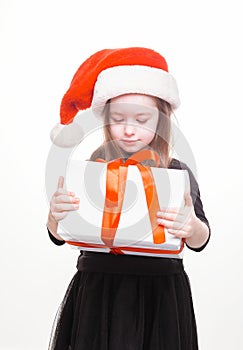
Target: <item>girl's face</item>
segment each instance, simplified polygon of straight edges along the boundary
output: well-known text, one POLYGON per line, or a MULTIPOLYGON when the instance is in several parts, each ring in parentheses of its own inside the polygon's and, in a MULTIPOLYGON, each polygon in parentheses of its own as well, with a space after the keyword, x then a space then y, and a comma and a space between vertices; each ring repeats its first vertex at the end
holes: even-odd
POLYGON ((147 95, 137 94, 128 94, 120 96, 111 99, 110 104, 109 122, 110 126, 110 132, 112 139, 116 141, 119 147, 121 147, 124 151, 133 153, 138 151, 150 143, 153 139, 155 135, 159 116, 159 112, 155 98, 147 95))

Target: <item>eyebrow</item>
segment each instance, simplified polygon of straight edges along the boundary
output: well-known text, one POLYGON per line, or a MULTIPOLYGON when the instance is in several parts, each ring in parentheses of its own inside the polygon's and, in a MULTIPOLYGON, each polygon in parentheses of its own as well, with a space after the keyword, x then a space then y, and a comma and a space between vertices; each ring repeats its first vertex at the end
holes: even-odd
MULTIPOLYGON (((152 113, 148 112, 141 112, 136 114, 135 113, 135 117, 145 116, 149 116, 148 117, 152 115, 152 113)), ((124 115, 123 113, 114 111, 115 112, 110 112, 110 116, 124 116, 124 115)))
POLYGON ((143 112, 136 114, 136 116, 151 116, 152 114, 152 112, 143 112))
POLYGON ((124 114, 117 112, 111 112, 110 110, 110 115, 113 116, 114 115, 121 116, 124 114))

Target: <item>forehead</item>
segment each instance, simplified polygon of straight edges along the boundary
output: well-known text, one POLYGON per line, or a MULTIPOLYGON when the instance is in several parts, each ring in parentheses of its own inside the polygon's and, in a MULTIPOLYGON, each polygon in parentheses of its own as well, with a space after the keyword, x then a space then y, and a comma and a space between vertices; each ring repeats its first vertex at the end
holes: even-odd
POLYGON ((156 100, 154 97, 146 95, 138 94, 125 94, 127 95, 122 95, 114 98, 110 100, 110 111, 111 113, 116 112, 124 113, 127 111, 131 112, 132 111, 138 113, 154 113, 154 111, 158 109, 157 106, 156 100))

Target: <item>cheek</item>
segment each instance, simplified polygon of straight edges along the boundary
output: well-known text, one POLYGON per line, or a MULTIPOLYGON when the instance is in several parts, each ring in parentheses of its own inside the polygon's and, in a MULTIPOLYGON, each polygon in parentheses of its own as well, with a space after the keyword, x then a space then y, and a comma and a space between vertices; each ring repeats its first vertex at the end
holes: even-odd
POLYGON ((147 132, 143 132, 143 136, 142 138, 145 143, 148 144, 152 141, 155 135, 156 134, 152 131, 145 131, 147 132))
POLYGON ((156 131, 157 124, 155 123, 151 123, 145 128, 140 128, 140 135, 144 140, 145 141, 147 142, 145 143, 150 143, 153 139, 155 135, 156 131))
POLYGON ((118 139, 121 134, 121 127, 120 125, 116 125, 112 124, 114 125, 110 125, 110 132, 112 139, 118 139))

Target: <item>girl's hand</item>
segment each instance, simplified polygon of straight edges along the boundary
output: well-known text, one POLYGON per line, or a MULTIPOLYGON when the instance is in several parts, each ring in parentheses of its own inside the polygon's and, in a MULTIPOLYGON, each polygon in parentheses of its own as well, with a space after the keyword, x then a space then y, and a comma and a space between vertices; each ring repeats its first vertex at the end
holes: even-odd
POLYGON ((50 203, 50 209, 52 216, 55 220, 57 222, 58 222, 66 217, 69 211, 76 210, 79 208, 79 198, 75 197, 75 193, 68 191, 63 188, 64 182, 64 177, 60 176, 58 182, 57 190, 52 197, 50 203))
POLYGON ((169 233, 179 238, 187 238, 192 237, 197 230, 198 226, 200 220, 196 217, 192 200, 190 193, 185 193, 185 204, 183 208, 176 209, 167 209, 165 210, 161 209, 157 214, 157 218, 158 216, 157 222, 165 227, 169 233))

